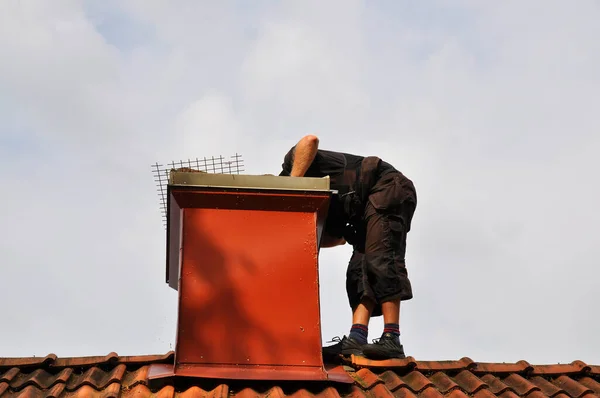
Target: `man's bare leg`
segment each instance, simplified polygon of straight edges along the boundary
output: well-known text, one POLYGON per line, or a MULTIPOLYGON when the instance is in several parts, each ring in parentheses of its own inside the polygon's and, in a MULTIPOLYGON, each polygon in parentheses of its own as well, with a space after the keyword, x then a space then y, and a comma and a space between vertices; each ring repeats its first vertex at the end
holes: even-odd
POLYGON ((363 356, 362 350, 362 346, 367 343, 368 331, 368 326, 372 312, 375 304, 369 299, 363 299, 359 305, 354 310, 352 316, 352 327, 347 338, 332 346, 322 348, 324 359, 332 359, 339 355, 348 356, 352 355, 363 356))
POLYGON ((382 303, 382 312, 384 320, 384 328, 383 333, 378 343, 370 344, 363 346, 363 352, 368 358, 375 359, 404 358, 405 356, 404 351, 399 339, 400 332, 399 328, 400 310, 400 300, 393 300, 382 303))
POLYGON ((367 344, 368 340, 368 327, 370 318, 374 307, 374 303, 368 298, 364 298, 354 311, 353 316, 352 326, 348 337, 353 340, 359 345, 363 345, 367 344))
POLYGON ((352 324, 362 324, 368 326, 371 315, 374 305, 374 303, 370 300, 365 298, 361 302, 353 312, 353 319, 352 324))
POLYGON ((399 324, 400 312, 400 299, 382 303, 382 311, 385 324, 399 324))

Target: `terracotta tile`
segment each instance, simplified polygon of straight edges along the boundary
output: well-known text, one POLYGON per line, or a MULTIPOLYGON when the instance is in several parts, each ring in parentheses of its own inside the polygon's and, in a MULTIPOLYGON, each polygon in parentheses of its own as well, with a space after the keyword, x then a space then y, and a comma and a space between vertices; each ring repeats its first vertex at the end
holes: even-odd
POLYGON ((519 398, 521 397, 514 392, 512 391, 506 391, 501 394, 497 395, 498 397, 505 398, 519 398))
POLYGON ((353 377, 357 383, 359 383, 364 389, 369 389, 378 383, 383 383, 383 381, 375 374, 370 370, 365 368, 359 370, 355 373, 353 377))
POLYGON ((288 396, 296 398, 305 397, 312 397, 316 396, 320 398, 340 398, 340 395, 336 389, 332 387, 327 387, 315 395, 305 389, 301 389, 288 396))
POLYGON ((153 355, 131 356, 122 356, 118 358, 118 363, 133 364, 131 365, 139 364, 148 365, 146 364, 158 363, 173 362, 174 355, 174 351, 170 351, 162 355, 153 355))
MULTIPOLYGON (((305 389, 301 389, 297 391, 295 391, 292 395, 288 395, 291 397, 298 398, 312 398, 315 396, 314 395, 305 389)), ((267 392, 267 394, 264 394, 268 397, 270 397, 267 392)))
POLYGON ((101 391, 101 394, 99 394, 101 398, 115 398, 119 397, 120 393, 121 387, 119 383, 113 383, 109 385, 105 388, 105 389, 101 391))
POLYGON ((352 385, 351 389, 345 397, 348 398, 362 398, 368 396, 366 391, 362 389, 362 388, 356 385, 352 385))
POLYGON ((340 395, 338 391, 333 387, 329 387, 325 389, 319 394, 319 397, 326 398, 340 398, 340 395))
MULTIPOLYGON (((265 397, 272 398, 281 398, 285 397, 285 394, 280 386, 276 386, 271 388, 264 394, 265 397)), ((211 395, 211 398, 215 398, 218 396, 214 395, 211 395)), ((225 397, 228 395, 217 395, 220 397, 225 397)), ((308 395, 308 396, 312 397, 313 395, 312 394, 308 395)))
POLYGON ((592 365, 589 365, 591 375, 600 376, 600 365, 596 366, 592 365))
POLYGON ((47 381, 53 376, 47 372, 43 369, 37 369, 30 373, 21 372, 15 377, 14 377, 10 383, 11 389, 15 390, 19 390, 29 385, 33 385, 39 388, 47 388, 51 383, 47 381))
POLYGON ((522 360, 515 363, 476 363, 476 366, 472 370, 473 373, 477 372, 478 373, 513 373, 528 372, 532 370, 533 366, 527 362, 522 360))
POLYGON ((416 361, 416 369, 419 370, 434 371, 463 370, 472 368, 476 367, 476 363, 471 359, 467 357, 465 357, 457 361, 416 361))
POLYGON ((119 356, 114 351, 105 356, 71 357, 73 358, 68 357, 55 359, 52 365, 55 367, 75 367, 88 366, 108 364, 118 364, 119 356))
POLYGON ((66 383, 66 382, 74 371, 70 368, 66 368, 54 375, 42 369, 38 369, 28 374, 21 373, 16 377, 13 380, 10 384, 12 389, 20 389, 25 386, 30 385, 34 385, 40 389, 47 389, 57 383, 66 383))
POLYGON ((146 386, 141 384, 139 384, 134 387, 130 389, 122 389, 121 396, 123 398, 146 398, 150 397, 161 398, 174 398, 175 394, 175 390, 173 386, 166 386, 154 393, 146 386))
POLYGON ((465 370, 456 375, 454 378, 459 386, 468 393, 472 394, 480 389, 488 387, 487 384, 480 379, 469 371, 465 370))
POLYGON ((112 383, 105 388, 99 391, 93 387, 89 385, 84 385, 74 391, 62 395, 61 398, 65 397, 66 398, 115 398, 119 396, 121 387, 119 383, 112 383))
POLYGON ((58 398, 63 392, 65 387, 65 383, 58 383, 53 386, 53 387, 46 391, 45 398, 58 398))
POLYGON ((4 382, 0 382, 0 396, 6 392, 7 390, 8 392, 9 387, 8 383, 4 382))
POLYGON ((115 366, 110 372, 105 372, 96 366, 89 369, 82 374, 72 376, 67 385, 67 390, 72 391, 76 389, 81 385, 90 385, 99 390, 112 383, 116 382, 120 383, 124 375, 126 368, 125 364, 115 366))
POLYGON ((473 394, 473 397, 478 398, 496 398, 496 395, 492 393, 489 389, 485 388, 483 389, 482 389, 473 394))
POLYGON ((0 369, 4 368, 21 367, 29 367, 34 366, 39 367, 46 366, 56 360, 57 356, 54 354, 50 354, 45 357, 38 357, 16 358, 0 358, 0 369))
POLYGON ((18 391, 15 391, 11 393, 7 394, 7 398, 41 398, 45 396, 45 392, 32 385, 30 385, 18 391))
POLYGON ((125 389, 122 388, 121 395, 122 398, 148 398, 152 396, 153 394, 146 386, 139 384, 133 388, 125 389))
POLYGON ((579 380, 579 383, 590 389, 596 393, 596 394, 600 395, 600 383, 589 377, 584 377, 579 380))
POLYGON ((423 390, 428 387, 434 386, 434 384, 426 377, 421 373, 417 371, 413 371, 408 374, 401 379, 406 382, 412 391, 417 393, 423 390))
POLYGON ((362 357, 352 355, 352 359, 351 364, 357 367, 382 368, 392 368, 408 370, 409 369, 413 369, 418 365, 414 358, 410 357, 410 356, 404 359, 377 360, 372 360, 362 357))
POLYGON ((459 389, 455 390, 454 390, 448 394, 445 395, 445 397, 450 398, 471 398, 466 393, 459 389))
MULTIPOLYGON (((178 398, 200 398, 200 397, 204 398, 208 397, 207 392, 199 387, 193 386, 184 391, 174 394, 178 398)), ((255 397, 257 396, 256 392, 250 389, 246 389, 250 395, 244 395, 243 392, 239 395, 235 396, 244 397, 251 397, 249 396, 255 397)))
POLYGON ((582 361, 575 361, 570 364, 541 365, 534 366, 531 375, 563 375, 567 374, 569 375, 581 373, 585 371, 589 371, 590 367, 582 361))
POLYGON ((138 369, 134 371, 128 372, 123 376, 122 385, 125 388, 131 388, 139 384, 147 385, 147 381, 149 366, 143 366, 138 369))
MULTIPOLYGON (((228 385, 224 384, 221 384, 208 393, 208 397, 212 398, 227 397, 229 396, 229 389, 228 385)), ((278 386, 277 389, 281 390, 278 386)))
POLYGON ((503 383, 511 387, 517 394, 521 395, 525 395, 529 394, 534 391, 538 391, 541 389, 535 385, 522 377, 516 374, 512 374, 503 379, 503 383))
POLYGON ((525 396, 528 398, 547 398, 548 396, 542 392, 538 390, 535 390, 525 396))
MULTIPOLYGON (((173 386, 166 386, 162 388, 155 394, 155 398, 174 398, 175 396, 175 390, 173 386)), ((145 386, 139 385, 137 386, 141 388, 146 388, 145 386)))
POLYGON ((560 393, 566 393, 565 390, 558 387, 554 384, 544 378, 540 376, 534 376, 529 380, 534 384, 540 387, 541 391, 548 396, 553 396, 560 393))
POLYGON ((393 392, 394 396, 398 398, 417 398, 417 394, 416 396, 410 389, 406 388, 401 388, 393 392))
POLYGON ((389 390, 386 388, 384 384, 378 384, 369 391, 372 397, 373 396, 379 398, 394 398, 394 394, 389 390))
POLYGON ((444 395, 437 390, 437 389, 433 387, 429 387, 419 393, 419 397, 422 398, 444 398, 444 395))
POLYGON ((379 379, 383 381, 386 387, 391 391, 395 391, 400 388, 404 387, 408 387, 406 383, 395 373, 392 371, 387 371, 379 375, 379 379))
POLYGON ((583 396, 589 393, 593 393, 593 390, 575 381, 567 376, 561 376, 553 380, 553 384, 562 389, 569 395, 576 398, 583 396))
POLYGON ((0 374, 0 382, 11 382, 20 372, 19 368, 9 368, 4 374, 0 374))
POLYGON ((428 378, 434 383, 434 384, 441 393, 445 394, 451 391, 451 390, 458 389, 459 385, 453 381, 450 377, 443 372, 439 371, 433 375, 428 378))
POLYGON ((507 391, 513 391, 511 387, 502 382, 499 378, 494 376, 490 374, 487 374, 480 377, 482 381, 484 381, 488 386, 489 390, 493 393, 497 395, 503 393, 507 391))

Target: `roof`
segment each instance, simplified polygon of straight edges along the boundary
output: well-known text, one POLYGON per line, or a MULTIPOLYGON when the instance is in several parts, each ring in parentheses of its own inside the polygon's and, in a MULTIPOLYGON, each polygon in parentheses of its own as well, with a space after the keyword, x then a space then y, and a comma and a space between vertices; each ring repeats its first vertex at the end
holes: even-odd
POLYGON ((411 357, 401 360, 373 362, 358 358, 345 365, 345 369, 355 380, 354 384, 281 382, 194 379, 169 381, 159 385, 147 381, 149 365, 156 363, 174 363, 174 353, 170 352, 164 355, 136 356, 119 356, 115 353, 98 357, 60 358, 53 354, 44 357, 24 358, 0 358, 0 398, 70 397, 158 397, 163 398, 176 397, 278 397, 292 395, 296 397, 310 396, 329 397, 446 397, 455 398, 469 396, 478 397, 531 397, 591 397, 600 396, 600 366, 592 366, 577 360, 569 364, 541 365, 534 366, 524 361, 513 363, 479 363, 466 358, 456 361, 418 361, 411 357))

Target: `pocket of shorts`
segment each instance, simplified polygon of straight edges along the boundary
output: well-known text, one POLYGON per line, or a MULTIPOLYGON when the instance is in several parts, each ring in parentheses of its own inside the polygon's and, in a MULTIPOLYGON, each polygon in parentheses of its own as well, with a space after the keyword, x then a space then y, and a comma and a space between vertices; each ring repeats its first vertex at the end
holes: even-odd
POLYGON ((394 178, 382 187, 373 193, 369 196, 369 200, 375 209, 380 210, 387 210, 397 206, 401 204, 403 199, 401 189, 400 182, 398 177, 394 177, 394 178))
POLYGON ((391 247, 394 253, 394 258, 400 256, 403 262, 405 257, 406 245, 406 228, 405 221, 401 216, 393 214, 388 216, 390 230, 389 235, 391 237, 392 241, 391 247))

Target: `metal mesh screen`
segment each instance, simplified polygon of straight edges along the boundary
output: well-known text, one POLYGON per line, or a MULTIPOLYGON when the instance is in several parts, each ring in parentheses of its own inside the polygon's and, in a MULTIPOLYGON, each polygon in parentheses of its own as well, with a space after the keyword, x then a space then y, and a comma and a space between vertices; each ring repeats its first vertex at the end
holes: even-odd
POLYGON ((222 156, 214 157, 215 156, 193 159, 173 161, 165 165, 159 164, 158 162, 152 165, 152 171, 157 188, 160 202, 160 209, 164 226, 166 229, 166 197, 169 172, 174 169, 180 169, 184 171, 199 171, 218 174, 239 174, 244 171, 242 155, 236 154, 227 158, 222 156))

